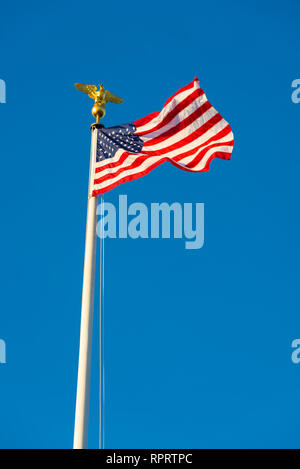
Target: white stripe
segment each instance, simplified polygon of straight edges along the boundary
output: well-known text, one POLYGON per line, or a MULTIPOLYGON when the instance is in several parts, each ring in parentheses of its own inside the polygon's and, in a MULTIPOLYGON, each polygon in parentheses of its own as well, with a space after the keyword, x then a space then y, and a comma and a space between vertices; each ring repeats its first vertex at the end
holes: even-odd
MULTIPOLYGON (((168 156, 170 159, 179 154, 193 149, 197 147, 198 146, 203 145, 205 144, 207 140, 214 136, 226 127, 228 124, 223 118, 221 121, 216 124, 206 132, 198 138, 189 143, 186 144, 174 150, 167 153, 167 154, 161 156, 168 156)), ((147 154, 146 150, 144 154, 147 154)))
MULTIPOLYGON (((207 101, 205 94, 199 98, 195 100, 184 110, 177 114, 173 120, 168 124, 162 128, 149 134, 140 137, 143 141, 147 141, 150 134, 154 138, 156 134, 158 136, 165 131, 170 127, 175 125, 187 115, 184 114, 188 114, 192 112, 191 110, 194 105, 195 109, 199 107, 207 101), (183 117, 178 120, 179 115, 183 117), (175 121, 178 119, 177 123, 175 121)), ((118 161, 120 157, 125 151, 119 148, 113 158, 100 161, 95 163, 95 169, 108 164, 109 163, 115 164, 118 161)), ((169 145, 161 145, 161 149, 167 146, 169 145)), ((135 157, 141 154, 133 154, 135 157)), ((152 146, 147 148, 149 151, 152 146)), ((198 86, 199 88, 199 82, 196 82, 198 86)), ((193 89, 188 91, 194 92, 193 89)), ((178 140, 181 138, 179 136, 178 140)), ((152 147, 155 149, 155 146, 152 147)), ((215 108, 210 108, 213 109, 215 108)), ((177 135, 180 133, 176 134, 177 135)))
MULTIPOLYGON (((216 141, 208 143, 207 145, 201 146, 201 148, 199 148, 199 151, 203 151, 206 148, 211 145, 215 145, 221 143, 227 143, 233 140, 233 135, 231 131, 230 133, 222 138, 221 138, 216 141)), ((178 162, 176 162, 185 166, 186 165, 194 159, 199 153, 199 152, 192 154, 183 158, 178 162)), ((218 148, 223 148, 221 147, 215 147, 216 151, 219 151, 218 148)), ((232 144, 230 147, 232 148, 232 144)))
MULTIPOLYGON (((207 151, 207 152, 198 163, 190 168, 188 168, 189 170, 198 171, 204 168, 205 164, 203 166, 203 161, 207 162, 206 156, 208 152, 210 156, 213 152, 220 152, 231 153, 232 151, 233 145, 223 145, 225 146, 221 146, 215 147, 215 146, 207 151)), ((192 163, 193 161, 199 154, 203 149, 204 148, 199 148, 199 151, 198 151, 193 155, 185 158, 177 162, 176 163, 184 168, 187 168, 189 163, 192 163)), ((223 142, 227 144, 230 140, 227 142, 223 142)))
MULTIPOLYGON (((186 145, 184 145, 170 152, 165 155, 152 156, 148 156, 147 153, 138 153, 140 154, 129 155, 121 165, 114 168, 108 168, 100 172, 96 173, 95 179, 106 176, 108 174, 113 174, 121 168, 125 168, 131 165, 137 157, 141 156, 145 157, 149 161, 156 161, 157 158, 162 158, 166 157, 170 159, 174 158, 174 157, 201 146, 200 151, 205 147, 205 142, 209 140, 210 138, 228 125, 226 121, 223 118, 222 120, 202 136, 186 145), (216 130, 217 126, 219 128, 216 130)), ((224 141, 224 139, 228 141, 228 136, 226 136, 213 142, 208 143, 208 145, 215 143, 224 141)), ((121 153, 119 157, 120 159, 121 153)))
POLYGON ((216 110, 212 107, 201 116, 193 122, 188 126, 161 142, 159 142, 150 146, 145 147, 145 151, 155 151, 163 149, 168 147, 184 139, 201 127, 213 117, 218 114, 216 110))
MULTIPOLYGON (((160 135, 176 125, 181 121, 185 119, 188 115, 190 115, 195 111, 201 107, 206 101, 207 103, 207 99, 205 95, 201 96, 196 99, 180 112, 177 114, 175 116, 169 123, 155 131, 147 133, 148 134, 139 137, 145 142, 160 135)), ((137 129, 136 132, 138 131, 137 129)))
MULTIPOLYGON (((218 112, 212 107, 202 116, 189 126, 184 129, 168 139, 165 142, 159 143, 150 147, 147 147, 147 151, 154 150, 158 149, 155 147, 164 148, 172 144, 173 143, 169 143, 170 140, 175 142, 181 139, 181 135, 188 135, 198 127, 206 122, 210 118, 218 112), (195 125, 195 128, 189 132, 188 129, 193 125, 195 125), (207 114, 211 111, 211 115, 207 114), (178 136, 178 138, 175 137, 178 136)), ((114 163, 118 161, 120 157, 125 151, 119 148, 113 158, 103 160, 99 162, 96 162, 95 167, 97 168, 105 165, 109 163, 114 163)), ((157 131, 152 133, 152 136, 155 132, 158 135, 163 132, 165 128, 162 128, 157 131)), ((147 135, 139 137, 144 141, 148 141, 148 133, 147 135)), ((198 99, 193 102, 187 109, 194 105, 194 103, 199 103, 198 99)), ((183 115, 184 111, 182 111, 179 115, 183 115)), ((132 154, 137 156, 141 154, 139 154, 132 154)), ((208 100, 205 98, 206 102, 208 100)), ((176 115, 175 119, 178 117, 176 115)), ((174 121, 174 119, 170 123, 174 121)))
MULTIPOLYGON (((187 169, 189 169, 194 171, 198 171, 204 168, 209 158, 212 154, 216 152, 220 152, 231 153, 233 147, 231 146, 225 145, 227 146, 214 147, 208 150, 206 153, 196 166, 187 169)), ((181 161, 177 163, 179 164, 179 165, 185 168, 187 167, 187 161, 185 165, 184 163, 183 165, 181 161)), ((199 149, 199 151, 195 154, 191 160, 197 157, 199 153, 203 149, 199 149)))
POLYGON ((118 149, 114 156, 114 157, 102 160, 98 162, 96 162, 95 167, 96 168, 98 168, 105 165, 112 163, 116 163, 119 159, 122 154, 125 153, 125 150, 121 149, 118 149))
POLYGON ((146 124, 142 126, 137 127, 137 132, 141 132, 150 131, 159 124, 176 105, 183 100, 188 96, 194 92, 197 88, 200 88, 199 83, 198 81, 195 81, 193 87, 189 89, 184 91, 177 95, 164 107, 160 113, 149 122, 146 124))
MULTIPOLYGON (((95 190, 101 189, 116 183, 118 181, 129 175, 132 175, 140 173, 146 170, 150 166, 156 162, 162 159, 162 157, 158 156, 145 161, 140 165, 138 167, 131 170, 122 171, 118 176, 112 179, 109 179, 99 184, 95 184, 94 189, 95 190)), ((207 151, 207 152, 197 166, 197 171, 198 171, 204 168, 207 161, 212 154, 217 151, 224 151, 224 149, 228 150, 229 149, 228 153, 231 153, 233 147, 224 146, 217 149, 215 147, 207 151)), ((194 155, 194 159, 198 153, 203 149, 199 147, 199 151, 194 155)), ((194 168, 190 168, 188 169, 195 170, 194 168)), ((186 167, 183 164, 182 167, 186 167)))
MULTIPOLYGON (((95 179, 106 176, 108 174, 113 174, 121 168, 125 168, 131 165, 137 157, 143 156, 150 162, 156 161, 158 157, 158 159, 166 157, 170 159, 181 154, 185 153, 185 152, 201 146, 200 151, 205 147, 205 142, 210 139, 210 138, 228 125, 226 121, 223 118, 220 122, 213 127, 207 132, 197 139, 190 143, 182 146, 164 155, 154 156, 148 156, 146 152, 141 153, 128 156, 121 166, 118 166, 114 168, 108 168, 102 171, 95 174, 95 179)), ((209 143, 208 145, 214 143, 220 142, 224 139, 228 140, 228 136, 226 136, 221 139, 209 143)), ((123 152, 118 156, 120 157, 123 152)))

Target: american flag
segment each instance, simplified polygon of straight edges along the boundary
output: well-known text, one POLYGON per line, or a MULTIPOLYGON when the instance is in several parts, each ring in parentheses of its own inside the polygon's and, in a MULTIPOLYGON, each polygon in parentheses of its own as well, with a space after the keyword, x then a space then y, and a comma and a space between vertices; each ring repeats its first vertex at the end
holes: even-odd
POLYGON ((162 163, 168 161, 179 168, 189 171, 197 172, 208 171, 210 162, 214 158, 230 159, 234 143, 233 133, 230 126, 214 108, 207 99, 204 92, 200 87, 198 79, 196 77, 192 82, 178 91, 167 100, 162 110, 128 124, 107 128, 98 129, 93 195, 102 194, 122 183, 136 179, 145 175, 162 163))

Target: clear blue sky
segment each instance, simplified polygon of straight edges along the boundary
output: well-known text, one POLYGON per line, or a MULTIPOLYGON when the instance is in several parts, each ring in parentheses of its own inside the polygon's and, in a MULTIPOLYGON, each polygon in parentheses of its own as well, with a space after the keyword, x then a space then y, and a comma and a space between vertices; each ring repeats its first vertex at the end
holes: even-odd
MULTIPOLYGON (((299 2, 259 1, 165 2, 72 2, 5 2, 1 8, 1 53, 0 76, 7 84, 7 104, 0 104, 1 200, 1 294, 0 337, 7 343, 7 364, 0 366, 0 448, 59 448, 72 447, 76 387, 90 136, 91 101, 75 89, 74 82, 104 83, 108 89, 124 98, 124 105, 109 105, 104 122, 106 126, 130 122, 160 108, 169 96, 197 76, 209 99, 233 128, 236 142, 231 161, 214 160, 208 173, 192 174, 165 164, 139 180, 119 186, 105 197, 116 204, 119 194, 128 194, 128 202, 205 202, 205 246, 198 251, 185 251, 183 240, 107 240, 106 245, 106 446, 112 448, 253 448, 300 447, 299 428, 300 365, 291 363, 291 341, 300 337, 299 300, 300 223, 299 218, 299 130, 300 106, 291 101, 291 82, 299 77, 299 2)), ((97 338, 95 334, 89 445, 97 448, 98 400, 97 338)))

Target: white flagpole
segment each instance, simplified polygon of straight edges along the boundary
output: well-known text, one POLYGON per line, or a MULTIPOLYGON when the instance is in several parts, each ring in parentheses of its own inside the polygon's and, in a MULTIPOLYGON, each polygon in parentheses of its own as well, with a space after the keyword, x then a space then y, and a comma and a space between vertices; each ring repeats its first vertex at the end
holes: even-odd
POLYGON ((96 162, 98 129, 104 127, 98 121, 105 116, 105 104, 110 101, 116 103, 123 103, 122 99, 112 94, 101 85, 98 91, 96 85, 88 85, 77 83, 75 85, 77 89, 88 94, 94 101, 94 105, 92 109, 92 114, 96 119, 96 123, 91 126, 92 135, 91 142, 90 170, 89 179, 89 191, 87 212, 86 235, 82 299, 79 357, 76 405, 73 449, 82 449, 87 448, 88 440, 88 428, 90 385, 91 363, 91 352, 93 321, 94 292, 95 280, 96 240, 96 232, 97 210, 98 197, 92 197, 92 192, 94 177, 94 167, 96 162))
POLYGON ((96 241, 96 227, 97 217, 96 213, 97 207, 98 197, 91 197, 94 171, 94 164, 96 160, 98 126, 94 124, 91 128, 92 132, 91 141, 90 171, 89 180, 89 192, 87 210, 86 235, 84 265, 81 314, 80 341, 77 389, 75 420, 73 449, 82 449, 87 448, 88 440, 88 428, 89 408, 90 386, 91 362, 91 353, 93 322, 94 293, 95 277, 96 241))

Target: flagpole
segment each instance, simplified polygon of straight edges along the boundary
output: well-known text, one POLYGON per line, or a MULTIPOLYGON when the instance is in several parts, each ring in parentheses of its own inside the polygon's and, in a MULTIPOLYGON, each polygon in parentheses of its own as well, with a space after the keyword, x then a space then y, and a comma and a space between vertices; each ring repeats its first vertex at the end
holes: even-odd
POLYGON ((94 105, 92 109, 92 113, 97 122, 91 125, 91 142, 90 165, 86 231, 85 252, 83 280, 79 355, 77 389, 75 419, 74 436, 73 449, 82 449, 87 448, 88 442, 88 430, 89 408, 91 366, 91 353, 93 322, 94 293, 95 281, 96 239, 96 232, 97 210, 98 196, 92 196, 94 181, 95 167, 97 152, 97 145, 98 129, 105 127, 98 122, 105 116, 105 106, 106 102, 123 103, 122 99, 112 94, 101 85, 97 91, 97 85, 87 85, 80 83, 75 84, 77 89, 88 94, 94 101, 94 105))
POLYGON ((86 235, 83 280, 81 318, 79 356, 77 389, 75 419, 74 438, 73 449, 82 449, 87 448, 88 440, 89 400, 90 394, 91 354, 93 322, 94 293, 95 277, 96 243, 96 229, 97 213, 96 215, 98 196, 92 196, 92 191, 94 168, 94 162, 96 161, 97 141, 98 128, 103 126, 94 123, 91 127, 91 142, 90 163, 89 188, 87 210, 86 235))

